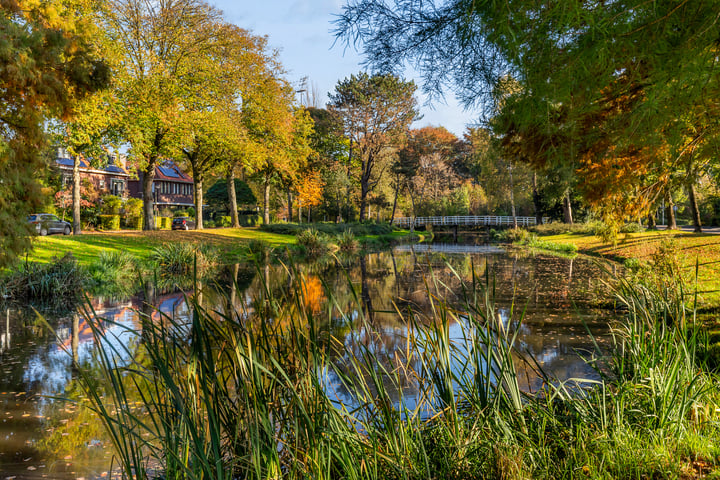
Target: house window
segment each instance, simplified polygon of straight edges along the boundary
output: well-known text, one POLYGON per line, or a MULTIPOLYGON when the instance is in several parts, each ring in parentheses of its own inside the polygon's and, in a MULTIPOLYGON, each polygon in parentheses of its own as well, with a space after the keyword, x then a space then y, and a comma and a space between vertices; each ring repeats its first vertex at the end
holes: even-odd
POLYGON ((67 187, 72 186, 73 182, 72 174, 63 174, 63 185, 67 187))
POLYGON ((99 186, 101 189, 105 187, 105 181, 104 179, 100 179, 99 182, 99 186))
POLYGON ((111 182, 110 188, 111 194, 118 196, 123 196, 125 188, 125 182, 124 180, 112 179, 111 182))

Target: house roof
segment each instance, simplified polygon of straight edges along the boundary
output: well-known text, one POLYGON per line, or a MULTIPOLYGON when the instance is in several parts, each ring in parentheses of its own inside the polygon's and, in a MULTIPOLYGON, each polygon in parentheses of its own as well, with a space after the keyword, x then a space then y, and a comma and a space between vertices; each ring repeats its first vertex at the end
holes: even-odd
MULTIPOLYGON (((111 163, 108 164, 104 167, 91 167, 85 158, 80 158, 79 168, 85 171, 101 173, 105 173, 117 175, 128 176, 128 171, 118 165, 111 163)), ((73 168, 74 162, 72 158, 62 157, 56 158, 56 163, 59 167, 69 169, 73 168)))
POLYGON ((193 179, 179 168, 172 160, 163 160, 155 169, 155 180, 184 183, 193 183, 193 179))

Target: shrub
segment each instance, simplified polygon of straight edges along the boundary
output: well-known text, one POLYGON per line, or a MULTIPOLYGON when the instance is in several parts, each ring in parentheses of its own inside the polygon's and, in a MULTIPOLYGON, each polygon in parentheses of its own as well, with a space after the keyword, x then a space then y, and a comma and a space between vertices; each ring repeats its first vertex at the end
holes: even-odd
POLYGON ((624 225, 620 228, 620 233, 639 233, 644 231, 644 227, 640 224, 636 222, 632 222, 624 225))
POLYGON ((70 308, 82 298, 83 286, 87 276, 86 272, 78 266, 77 261, 71 253, 67 253, 60 259, 54 258, 49 264, 23 263, 17 271, 11 273, 2 283, 0 290, 1 296, 6 296, 13 300, 28 303, 38 303, 51 308, 70 308))
POLYGON ((154 248, 149 259, 155 263, 160 275, 186 275, 192 273, 196 264, 198 272, 203 272, 216 265, 218 261, 217 251, 209 248, 188 243, 170 243, 154 248))
POLYGON ((257 214, 240 214, 238 216, 239 222, 241 226, 254 226, 262 224, 262 216, 257 214))
POLYGON ((221 216, 220 215, 218 223, 217 221, 218 226, 223 227, 230 227, 232 223, 231 218, 230 216, 221 216))
POLYGON ((159 217, 155 217, 155 223, 156 229, 169 229, 171 228, 172 218, 163 216, 159 217))
POLYGON ((329 242, 326 236, 314 229, 308 229, 302 231, 296 236, 298 245, 302 248, 307 255, 312 256, 319 256, 329 252, 329 242))
POLYGON ((101 208, 101 212, 106 215, 118 215, 122 206, 122 200, 120 197, 113 195, 106 195, 102 197, 101 208))
POLYGON ((212 228, 216 227, 216 222, 213 220, 206 220, 208 221, 204 221, 204 227, 208 228, 212 228))
POLYGON ((142 229, 143 205, 142 200, 135 198, 128 198, 125 202, 123 207, 124 211, 124 222, 127 227, 134 229, 142 229))
POLYGON ((354 252, 358 247, 358 242, 354 234, 349 230, 345 231, 337 236, 337 243, 340 251, 347 252, 354 252))
POLYGON ((174 217, 181 217, 190 216, 187 210, 177 210, 171 215, 174 217))
POLYGON ((99 228, 103 230, 120 230, 120 215, 99 215, 99 228))
POLYGON ((114 287, 133 282, 137 274, 137 267, 136 258, 131 254, 126 251, 110 251, 102 250, 89 267, 89 281, 91 286, 98 287, 114 287))

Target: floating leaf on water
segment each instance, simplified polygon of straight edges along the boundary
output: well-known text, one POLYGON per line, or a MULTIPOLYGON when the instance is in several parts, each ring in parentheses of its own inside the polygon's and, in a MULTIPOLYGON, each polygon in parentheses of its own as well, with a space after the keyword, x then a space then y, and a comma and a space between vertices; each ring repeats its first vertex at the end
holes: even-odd
POLYGON ((32 471, 36 470, 37 468, 33 466, 29 466, 28 465, 27 470, 32 471))

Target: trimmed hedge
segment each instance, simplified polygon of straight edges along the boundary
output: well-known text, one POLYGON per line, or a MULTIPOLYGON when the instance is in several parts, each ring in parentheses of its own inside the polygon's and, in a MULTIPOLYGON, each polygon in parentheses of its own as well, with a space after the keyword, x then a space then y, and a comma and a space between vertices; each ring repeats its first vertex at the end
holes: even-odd
POLYGON ((262 216, 257 214, 240 214, 238 215, 240 226, 254 226, 262 224, 262 216))
POLYGON ((171 227, 172 218, 168 217, 155 217, 155 223, 156 229, 170 229, 171 227))
POLYGON ((99 226, 101 230, 120 230, 120 215, 106 215, 98 215, 99 222, 99 226))

